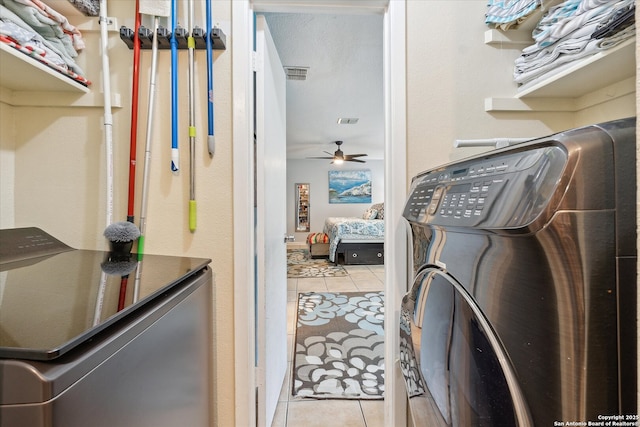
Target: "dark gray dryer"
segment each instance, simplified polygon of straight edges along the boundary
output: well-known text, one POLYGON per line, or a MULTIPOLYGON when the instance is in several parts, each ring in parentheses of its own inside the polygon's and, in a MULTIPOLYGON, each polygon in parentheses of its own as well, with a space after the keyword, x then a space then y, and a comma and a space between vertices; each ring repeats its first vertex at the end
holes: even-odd
POLYGON ((401 363, 415 426, 552 426, 556 423, 601 421, 603 416, 637 414, 636 289, 636 209, 635 118, 575 129, 481 155, 421 173, 413 179, 404 215, 411 227, 413 247, 410 290, 403 299, 400 326, 401 363))

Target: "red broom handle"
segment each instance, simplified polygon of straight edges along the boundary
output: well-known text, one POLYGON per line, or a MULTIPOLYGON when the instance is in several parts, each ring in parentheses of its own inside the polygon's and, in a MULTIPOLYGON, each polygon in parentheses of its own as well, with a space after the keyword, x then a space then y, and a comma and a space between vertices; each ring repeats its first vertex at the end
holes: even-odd
POLYGON ((133 43, 133 69, 131 119, 130 140, 129 184, 128 189, 128 201, 127 220, 133 223, 134 219, 135 189, 136 159, 138 111, 139 75, 140 51, 139 29, 141 24, 141 19, 139 11, 139 0, 136 0, 135 9, 135 25, 133 43))

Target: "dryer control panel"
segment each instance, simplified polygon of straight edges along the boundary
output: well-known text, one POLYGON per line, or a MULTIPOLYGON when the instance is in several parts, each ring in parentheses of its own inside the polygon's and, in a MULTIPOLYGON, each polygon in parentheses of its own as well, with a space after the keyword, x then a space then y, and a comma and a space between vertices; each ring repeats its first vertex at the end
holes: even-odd
POLYGON ((502 152, 449 165, 418 175, 413 181, 403 216, 409 221, 436 225, 484 228, 491 229, 505 229, 522 227, 531 223, 541 214, 553 195, 567 163, 568 155, 560 145, 548 145, 531 147, 525 150, 502 152))

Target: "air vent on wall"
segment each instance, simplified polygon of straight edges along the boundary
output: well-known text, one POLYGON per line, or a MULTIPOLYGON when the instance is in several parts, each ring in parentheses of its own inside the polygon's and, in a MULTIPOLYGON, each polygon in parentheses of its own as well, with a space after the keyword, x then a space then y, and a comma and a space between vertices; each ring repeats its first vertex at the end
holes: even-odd
POLYGON ((288 80, 306 80, 309 67, 284 66, 285 73, 288 80))
POLYGON ((359 119, 357 118, 338 118, 337 123, 340 124, 355 124, 357 123, 359 119))

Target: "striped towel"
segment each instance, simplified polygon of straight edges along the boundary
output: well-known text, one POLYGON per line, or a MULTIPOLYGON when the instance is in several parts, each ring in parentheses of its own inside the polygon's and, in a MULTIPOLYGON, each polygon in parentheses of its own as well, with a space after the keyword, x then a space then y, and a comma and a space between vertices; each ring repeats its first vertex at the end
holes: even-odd
POLYGON ((307 243, 310 244, 325 243, 329 243, 329 236, 325 233, 310 233, 307 237, 307 243))

